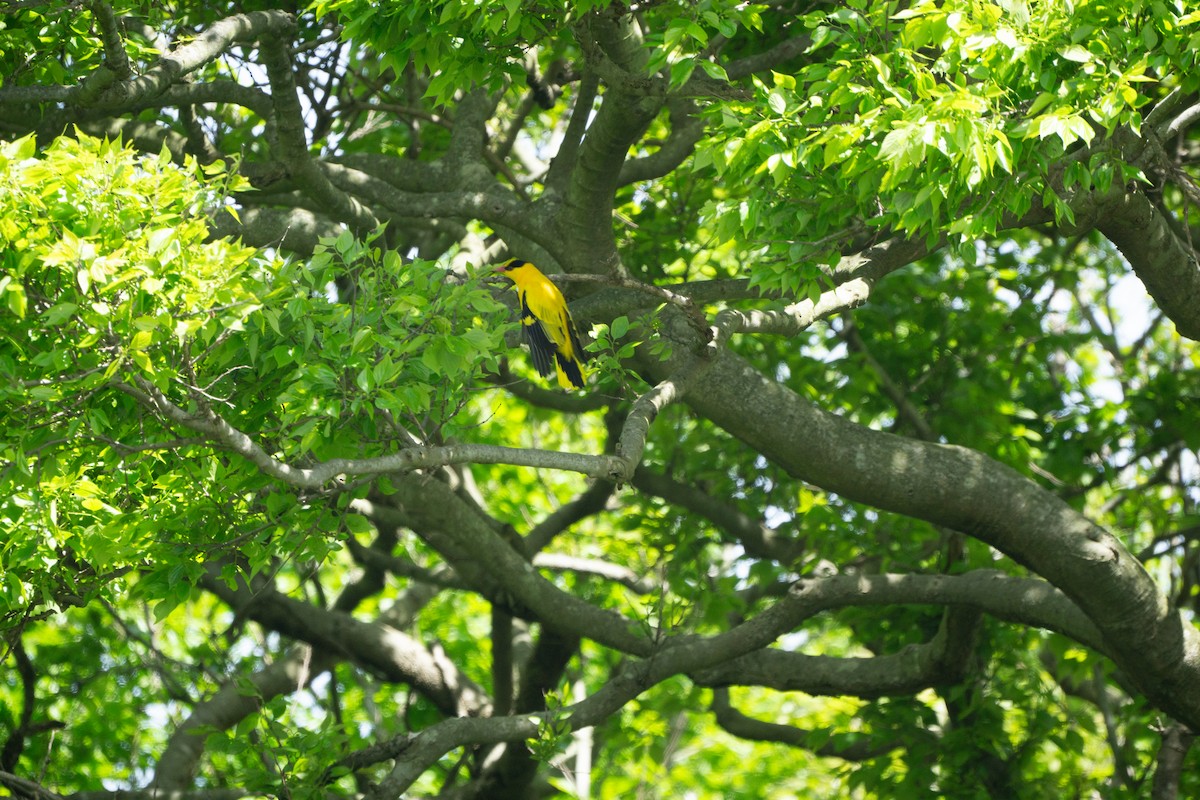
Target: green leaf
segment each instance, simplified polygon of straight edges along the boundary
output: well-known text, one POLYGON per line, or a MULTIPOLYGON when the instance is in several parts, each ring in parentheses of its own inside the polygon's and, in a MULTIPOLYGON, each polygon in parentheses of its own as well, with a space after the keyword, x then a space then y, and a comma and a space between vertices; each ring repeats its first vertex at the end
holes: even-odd
POLYGON ((611 335, 614 340, 622 338, 627 334, 630 326, 629 318, 623 315, 616 318, 610 323, 610 327, 611 335))
POLYGON ((6 276, 0 280, 0 289, 4 292, 7 308, 19 319, 25 319, 28 307, 28 299, 23 285, 6 276))

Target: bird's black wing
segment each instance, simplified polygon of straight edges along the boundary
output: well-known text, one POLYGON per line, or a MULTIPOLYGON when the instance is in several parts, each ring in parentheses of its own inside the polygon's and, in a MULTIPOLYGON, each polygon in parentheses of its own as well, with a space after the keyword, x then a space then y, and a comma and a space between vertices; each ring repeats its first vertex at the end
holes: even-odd
POLYGON ((579 337, 573 320, 567 311, 566 316, 567 326, 575 358, 581 363, 586 363, 590 354, 585 351, 579 337))
POLYGON ((548 336, 540 319, 533 314, 526 300, 525 293, 521 291, 520 295, 521 309, 521 322, 530 351, 532 363, 541 377, 547 377, 555 373, 554 360, 557 348, 548 336))

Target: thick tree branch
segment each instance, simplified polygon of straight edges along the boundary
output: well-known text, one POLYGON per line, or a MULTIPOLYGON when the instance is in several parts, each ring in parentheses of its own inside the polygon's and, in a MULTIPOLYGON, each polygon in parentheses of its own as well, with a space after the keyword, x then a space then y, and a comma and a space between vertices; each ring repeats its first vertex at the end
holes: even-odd
POLYGON ((436 220, 451 218, 465 221, 475 219, 512 230, 545 248, 553 248, 559 240, 554 234, 551 220, 540 206, 532 206, 492 180, 488 187, 444 192, 444 184, 434 183, 425 185, 423 192, 401 190, 391 183, 359 169, 335 164, 321 164, 321 171, 329 177, 331 185, 351 196, 369 202, 379 215, 401 218, 436 220))
POLYGON ((588 125, 599 87, 599 80, 594 71, 590 70, 583 75, 573 102, 569 121, 558 152, 553 159, 544 181, 547 190, 560 194, 565 193, 572 173, 577 162, 578 151, 588 125))
POLYGON ((304 112, 299 100, 293 67, 292 53, 288 45, 295 28, 289 25, 278 38, 261 41, 260 50, 271 86, 277 144, 280 160, 287 166, 289 173, 299 186, 333 216, 364 234, 378 227, 379 221, 372 212, 355 198, 337 189, 324 174, 316 160, 309 154, 304 112))
MULTIPOLYGON (((664 100, 634 96, 609 88, 579 147, 576 162, 567 187, 563 221, 567 234, 574 245, 563 265, 568 272, 615 274, 621 270, 611 221, 615 194, 620 184, 620 172, 631 146, 637 141, 661 108, 664 100)), ((644 61, 645 53, 634 41, 638 38, 632 18, 592 13, 577 30, 585 53, 590 53, 589 67, 595 68, 600 56, 611 58, 627 68, 644 61)))
POLYGON ((1179 783, 1184 767, 1186 757, 1195 739, 1196 733, 1177 723, 1170 723, 1162 733, 1162 739, 1158 754, 1151 792, 1152 800, 1175 800, 1179 795, 1179 783))
MULTIPOLYGON (((1200 679, 1200 636, 1171 609, 1143 568, 1117 539, 1023 476, 982 454, 966 448, 915 441, 865 428, 811 405, 785 386, 765 377, 727 350, 710 358, 703 391, 690 393, 684 399, 691 407, 788 471, 791 475, 854 500, 938 524, 982 540, 1039 573, 1074 600, 1100 629, 1104 649, 1134 677, 1140 688, 1159 707, 1192 724, 1200 725, 1200 695, 1190 690, 1200 679), (1113 597, 1125 598, 1122 604, 1111 603, 1113 597)), ((646 361, 643 366, 652 375, 665 376, 699 359, 684 342, 666 363, 646 361)))
MULTIPOLYGON (((444 557, 472 587, 496 603, 514 602, 533 613, 540 621, 566 635, 586 637, 627 653, 647 656, 653 647, 650 638, 639 630, 636 623, 614 612, 602 609, 559 589, 542 577, 523 555, 517 553, 483 517, 465 503, 446 484, 409 474, 396 480, 396 493, 386 499, 396 510, 397 519, 422 537, 444 557)), ((357 511, 368 505, 365 501, 354 501, 350 506, 357 511)))
POLYGON ((616 453, 623 461, 623 468, 617 482, 628 482, 640 464, 651 425, 664 408, 676 401, 685 392, 687 387, 701 369, 693 368, 665 378, 650 390, 638 397, 626 418, 616 448, 616 453))
POLYGON ((446 163, 451 172, 456 175, 459 186, 491 185, 495 179, 483 164, 488 138, 487 123, 495 110, 499 96, 490 94, 482 89, 475 89, 464 94, 456 108, 454 125, 451 132, 451 141, 446 157, 446 163))
MULTIPOLYGON (((791 614, 805 617, 822 611, 855 606, 884 606, 896 604, 941 605, 971 608, 1003 620, 1053 630, 1103 652, 1098 630, 1066 596, 1043 581, 1012 577, 998 571, 978 570, 957 575, 841 575, 800 581, 792 587, 784 603, 791 614)), ((944 626, 926 650, 913 650, 883 657, 852 660, 803 655, 777 650, 759 651, 695 676, 698 682, 711 685, 742 682, 787 690, 799 690, 814 694, 852 694, 863 696, 917 691, 935 683, 954 683, 956 671, 963 667, 960 655, 948 659, 949 647, 957 643, 944 626)))
POLYGON ((1165 216, 1140 192, 1127 192, 1108 205, 1098 222, 1099 229, 1122 253, 1157 304, 1174 324, 1181 336, 1200 341, 1200 268, 1195 251, 1177 237, 1165 216))
POLYGON ((198 83, 185 83, 172 85, 159 96, 151 98, 132 106, 130 110, 137 110, 143 108, 161 108, 165 106, 180 106, 206 104, 222 104, 238 106, 248 109, 265 121, 271 121, 273 105, 271 96, 258 88, 244 85, 225 79, 215 79, 198 83))
POLYGON ((268 628, 316 646, 331 654, 350 660, 387 679, 410 684, 427 697, 446 715, 486 713, 491 701, 470 679, 456 671, 444 658, 440 658, 411 637, 388 624, 364 622, 344 613, 322 609, 282 595, 262 582, 252 588, 238 576, 232 589, 222 578, 220 564, 214 564, 201 582, 203 587, 227 603, 241 616, 253 619, 268 628))
POLYGON ((234 236, 240 237, 246 244, 256 247, 274 247, 303 256, 311 256, 321 238, 336 236, 341 229, 335 222, 305 209, 282 209, 249 207, 240 210, 237 218, 226 212, 219 212, 210 225, 211 235, 215 238, 234 236))
POLYGON ((1184 133, 1193 125, 1200 120, 1200 103, 1196 103, 1191 105, 1172 118, 1169 123, 1164 128, 1162 138, 1169 139, 1184 133))
MULTIPOLYGON (((291 14, 280 11, 258 11, 232 16, 215 22, 203 33, 165 54, 155 66, 127 80, 118 80, 116 72, 112 72, 108 66, 103 66, 68 97, 70 101, 116 110, 159 96, 182 77, 224 54, 232 44, 241 42, 287 40, 294 29, 294 20, 291 14)), ((7 101, 5 90, 0 90, 0 105, 7 101)))
POLYGON ((911 645, 898 653, 868 657, 848 657, 816 656, 769 649, 754 652, 717 668, 693 675, 698 684, 710 686, 760 686, 782 691, 799 691, 810 695, 851 696, 868 699, 890 696, 911 696, 927 688, 959 685, 963 677, 961 665, 946 656, 944 643, 936 640, 925 644, 911 645))
POLYGON ((88 4, 98 24, 101 34, 105 56, 104 63, 113 73, 116 79, 122 81, 128 80, 133 73, 126 54, 116 18, 111 7, 108 3, 97 0, 88 4))
POLYGON ((804 330, 817 320, 864 304, 876 282, 884 276, 909 264, 929 253, 924 243, 898 238, 893 238, 871 246, 859 253, 841 259, 831 276, 837 285, 820 295, 816 302, 806 298, 778 310, 757 310, 745 311, 726 309, 718 314, 715 322, 719 341, 724 341, 735 332, 754 332, 793 335, 804 330))
POLYGON ((385 183, 398 190, 411 193, 430 193, 447 190, 455 177, 444 161, 414 161, 376 153, 352 153, 329 157, 322 163, 331 179, 347 187, 357 180, 367 176, 385 183), (344 175, 341 170, 349 171, 344 175))
POLYGON ((650 180, 669 174, 691 155, 697 142, 704 136, 704 122, 697 114, 698 110, 693 102, 675 100, 668 105, 672 129, 670 134, 657 151, 643 157, 626 161, 622 167, 619 177, 620 186, 650 180))
POLYGON ((512 714, 514 697, 513 626, 513 618, 508 612, 493 604, 491 611, 491 665, 493 713, 500 716, 512 714))

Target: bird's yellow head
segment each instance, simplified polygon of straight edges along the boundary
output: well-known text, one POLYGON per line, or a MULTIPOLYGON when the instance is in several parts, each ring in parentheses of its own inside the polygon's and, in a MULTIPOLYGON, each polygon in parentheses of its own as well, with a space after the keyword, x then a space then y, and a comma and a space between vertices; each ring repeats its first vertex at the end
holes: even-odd
POLYGON ((514 274, 521 274, 529 270, 522 269, 533 266, 528 262, 514 258, 495 268, 496 272, 514 280, 514 274))

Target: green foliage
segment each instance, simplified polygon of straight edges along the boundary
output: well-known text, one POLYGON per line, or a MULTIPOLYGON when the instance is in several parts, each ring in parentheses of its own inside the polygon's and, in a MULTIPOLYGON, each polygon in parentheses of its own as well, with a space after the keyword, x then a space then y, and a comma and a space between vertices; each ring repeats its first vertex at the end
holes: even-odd
POLYGON ((484 369, 495 371, 507 325, 494 322, 508 312, 475 277, 448 280, 444 269, 428 261, 405 262, 394 250, 381 250, 346 233, 321 244, 310 261, 285 263, 273 278, 262 309, 243 341, 235 344, 234 354, 247 353, 256 376, 280 382, 278 424, 296 441, 296 453, 312 453, 323 458, 346 452, 345 441, 332 433, 345 419, 364 417, 370 427, 366 435, 385 436, 389 420, 399 420, 435 440, 449 434, 444 430, 467 401, 449 388, 484 369), (345 303, 332 300, 332 295, 345 293, 345 303))
POLYGON ((111 576, 134 566, 145 569, 138 593, 157 602, 159 617, 190 597, 206 551, 240 541, 252 570, 265 568, 281 545, 299 561, 322 560, 332 543, 310 533, 339 510, 272 489, 256 468, 221 455, 139 407, 134 398, 156 391, 187 414, 203 417, 209 407, 240 406, 235 423, 255 436, 269 437, 280 460, 362 456, 365 441, 405 444, 393 434, 397 419, 434 439, 450 434, 466 399, 452 389, 483 369, 494 369, 506 326, 492 321, 505 310, 475 278, 447 281, 444 270, 429 262, 409 262, 345 235, 325 244, 310 262, 274 262, 221 239, 208 241, 204 216, 237 181, 174 166, 167 155, 144 159, 124 145, 81 137, 59 139, 38 158, 31 137, 6 144, 0 152, 0 233, 6 313, 0 328, 5 477, 18 489, 4 499, 4 527, 15 532, 5 545, 3 613, 69 604, 105 589, 111 576), (353 302, 330 300, 336 277, 353 275, 353 302))
POLYGON ((6 11, 0 18, 0 80, 4 86, 31 85, 40 82, 67 84, 73 75, 95 68, 102 61, 103 53, 99 39, 91 36, 89 15, 67 12, 68 3, 56 2, 42 5, 36 4, 20 11, 6 11))
POLYGON ((5 527, 16 531, 5 553, 4 610, 61 604, 102 588, 107 576, 138 562, 165 520, 172 518, 170 497, 190 499, 177 510, 184 517, 198 513, 191 505, 190 472, 213 474, 219 465, 188 464, 175 480, 160 480, 155 451, 170 444, 145 446, 139 435, 149 421, 119 389, 139 380, 164 391, 193 377, 186 353, 204 351, 241 326, 257 302, 242 281, 253 251, 221 241, 208 242, 203 213, 216 201, 221 185, 208 190, 196 181, 194 164, 181 170, 166 157, 140 158, 119 144, 84 138, 60 138, 37 159, 31 137, 6 144, 0 152, 0 239, 4 244, 0 265, 9 306, 0 329, 5 476, 20 488, 4 500, 5 527), (141 514, 147 491, 161 491, 163 519, 141 514))
POLYGON ((1061 4, 926 2, 909 5, 852 2, 832 11, 818 10, 803 17, 815 58, 792 72, 774 72, 771 81, 754 79, 755 103, 741 107, 715 106, 711 117, 728 134, 700 146, 694 164, 729 185, 754 187, 711 205, 721 237, 762 242, 772 257, 751 278, 765 287, 794 292, 816 278, 811 266, 828 263, 863 230, 893 230, 933 243, 944 237, 965 243, 994 233, 1042 202, 1061 220, 1072 217, 1064 202, 1071 193, 1125 179, 1120 163, 1086 145, 1121 128, 1139 130, 1146 82, 1160 81, 1169 86, 1193 87, 1195 46, 1200 43, 1200 18, 1163 3, 1130 5, 1104 2, 1061 4), (1148 51, 1144 39, 1160 40, 1162 47, 1148 51))
MULTIPOLYGON (((543 226, 566 204, 541 181, 573 114, 662 101, 655 118, 610 146, 655 175, 616 189, 613 254, 562 224, 537 241, 561 263, 592 270, 609 254, 639 280, 701 296, 702 312, 771 310, 830 290, 829 265, 893 233, 946 248, 879 281, 861 309, 788 337, 739 333, 727 346, 747 370, 865 428, 971 448, 1014 468, 1113 531, 1156 577, 1167 603, 1197 611, 1195 451, 1200 445, 1200 356, 1166 324, 1140 319, 1125 264, 1095 235, 1064 243, 1038 229, 1008 230, 1039 205, 1069 223, 1074 198, 1141 179, 1118 143, 1142 130, 1149 107, 1169 91, 1196 92, 1200 15, 1180 2, 848 2, 788 8, 724 0, 644 3, 426 0, 406 3, 316 0, 293 45, 310 164, 348 196, 357 183, 387 190, 356 196, 387 227, 326 237, 302 254, 211 238, 213 217, 295 209, 341 225, 295 163, 279 159, 279 124, 236 102, 182 102, 132 110, 128 134, 155 130, 151 152, 82 133, 0 142, 0 656, 19 645, 37 666, 35 724, 17 769, 61 793, 144 784, 176 728, 224 684, 238 686, 253 707, 228 728, 206 727, 196 785, 299 797, 361 794, 388 774, 391 756, 351 771, 342 757, 438 726, 447 712, 413 684, 382 678, 342 651, 313 654, 345 659, 302 689, 262 696, 247 677, 286 657, 293 630, 216 598, 250 578, 258 601, 277 593, 315 613, 335 608, 387 637, 414 636, 447 677, 487 688, 501 683, 494 611, 514 615, 517 673, 544 624, 503 591, 464 585, 443 554, 386 501, 402 478, 337 478, 320 487, 291 487, 264 468, 393 455, 415 445, 488 445, 590 454, 611 452, 632 400, 649 387, 636 365, 659 367, 678 354, 669 306, 609 304, 596 292, 590 390, 569 395, 494 385, 516 329, 504 293, 465 261, 524 243, 508 212, 487 222, 425 209, 475 181, 543 226), (564 95, 549 110, 530 103, 524 76, 531 63, 558 70, 564 95), (729 84, 727 67, 807 36, 795 55, 729 84), (604 75, 592 109, 572 107, 582 95, 575 69, 604 75), (690 113, 708 122, 695 149, 675 150, 690 113), (492 118, 462 101, 476 87, 490 91, 492 118), (219 417, 237 430, 223 438, 203 427, 219 417), (359 556, 368 541, 384 565, 359 556)), ((670 676, 594 726, 592 797, 1091 797, 1147 788, 1161 722, 1108 660, 1067 637, 984 616, 959 679, 905 696, 851 698, 733 686, 732 706, 796 735, 792 745, 740 738, 720 727, 698 675, 670 676)), ((771 610, 799 576, 961 573, 980 568, 1027 572, 982 542, 810 486, 681 402, 656 416, 635 485, 614 488, 572 472, 488 463, 424 470, 516 549, 553 588, 624 618, 647 641, 693 644, 771 610), (600 562, 622 577, 538 563, 530 534, 566 518, 545 551, 600 562)), ((76 112, 56 97, 94 72, 106 57, 93 7, 35 3, 0 18, 0 89, 53 86, 32 128, 76 112)), ((772 646, 830 660, 910 655, 937 637, 947 617, 941 606, 849 604, 808 618, 772 646)), ((584 638, 548 691, 538 736, 523 744, 562 795, 577 791, 564 768, 584 742, 566 724, 573 700, 607 688, 631 656, 584 638)), ((476 746, 443 752, 410 793, 457 792, 496 759, 476 746)), ((143 13, 167 40, 191 38, 229 8, 185 4, 162 11, 118 2, 114 14, 143 13)), ((187 76, 193 88, 262 77, 246 41, 187 76)), ((27 685, 17 670, 0 672, 0 739, 19 726, 27 685)), ((139 75, 158 57, 143 31, 129 25, 121 42, 139 75)), ((1180 796, 1200 793, 1200 770, 1182 775, 1180 796)), ((747 419, 766 431, 789 420, 747 419)), ((1181 203, 1167 184, 1154 199, 1181 203)))
MULTIPOLYGON (((439 0, 427 3, 402 3, 381 5, 360 0, 317 0, 311 6, 317 15, 336 14, 344 23, 345 38, 372 45, 385 56, 384 64, 401 73, 410 63, 421 72, 434 68, 425 94, 445 104, 460 90, 476 87, 498 90, 509 80, 524 81, 524 52, 534 46, 553 46, 562 21, 563 8, 526 0, 489 0, 483 3, 470 3, 459 0, 439 0)), ((572 15, 582 15, 605 2, 573 3, 572 15)))
POLYGON ((538 736, 527 741, 530 751, 535 759, 543 763, 550 763, 561 750, 567 742, 567 736, 571 730, 569 722, 563 711, 566 704, 557 692, 547 692, 545 696, 546 704, 545 715, 538 721, 538 736))

